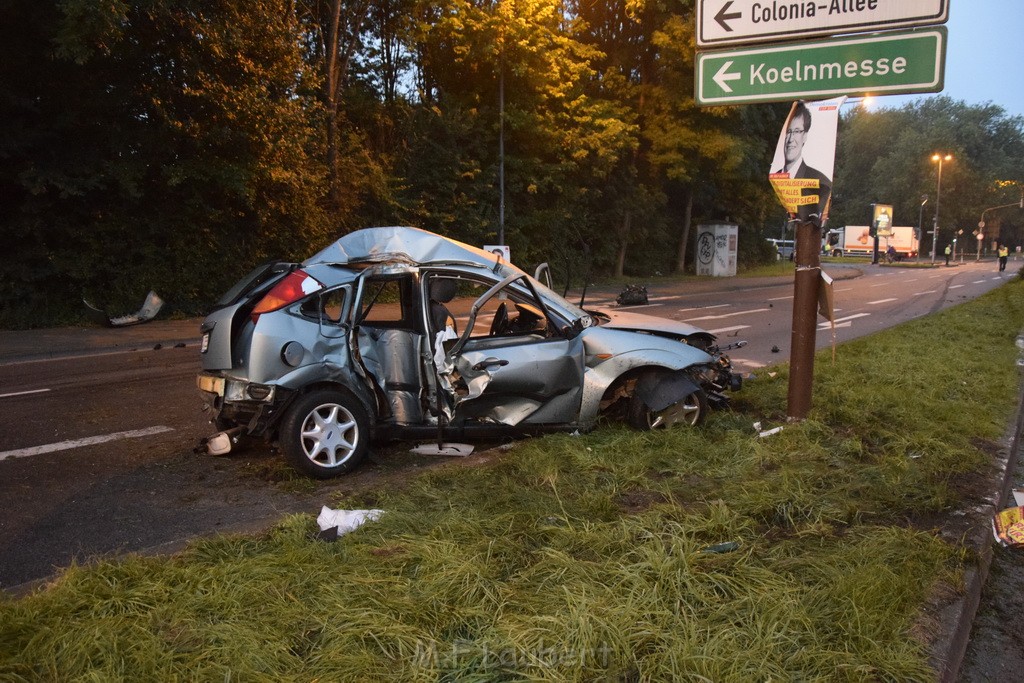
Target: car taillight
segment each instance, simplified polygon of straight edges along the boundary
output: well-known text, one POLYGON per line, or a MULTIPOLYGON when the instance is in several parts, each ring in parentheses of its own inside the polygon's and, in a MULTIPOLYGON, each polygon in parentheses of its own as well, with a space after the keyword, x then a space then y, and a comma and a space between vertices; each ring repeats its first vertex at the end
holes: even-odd
POLYGON ((251 318, 254 324, 262 314, 274 311, 297 301, 323 288, 323 284, 302 270, 295 270, 287 275, 270 290, 256 306, 251 313, 251 318))

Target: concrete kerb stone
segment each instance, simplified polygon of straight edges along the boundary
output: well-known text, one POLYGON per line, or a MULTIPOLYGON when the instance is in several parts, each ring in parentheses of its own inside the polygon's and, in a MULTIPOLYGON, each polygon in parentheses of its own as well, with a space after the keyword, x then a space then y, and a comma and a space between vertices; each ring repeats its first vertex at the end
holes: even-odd
POLYGON ((961 598, 946 607, 940 615, 940 623, 950 625, 932 645, 931 661, 940 683, 956 683, 964 659, 983 590, 993 559, 993 539, 990 521, 995 513, 1005 508, 1010 498, 1013 476, 1019 456, 1020 439, 1024 428, 1024 332, 1017 339, 1017 346, 1020 352, 1017 364, 1020 381, 1017 411, 1003 438, 1008 447, 1001 453, 1006 455, 999 462, 1000 472, 997 480, 998 488, 993 493, 989 507, 981 517, 987 523, 976 526, 965 540, 965 545, 976 553, 978 559, 976 567, 965 571, 964 592, 961 598))

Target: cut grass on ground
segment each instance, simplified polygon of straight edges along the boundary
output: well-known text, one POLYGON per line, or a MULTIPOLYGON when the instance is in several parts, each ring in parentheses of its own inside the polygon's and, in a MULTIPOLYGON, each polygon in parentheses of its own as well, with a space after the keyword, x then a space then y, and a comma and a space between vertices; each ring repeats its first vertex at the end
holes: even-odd
POLYGON ((401 489, 376 490, 355 503, 388 511, 382 518, 332 544, 317 540, 314 519, 295 515, 265 535, 201 540, 171 559, 134 557, 75 568, 32 596, 0 603, 0 679, 7 680, 661 680, 932 680, 919 610, 928 595, 957 592, 969 553, 941 537, 939 521, 972 493, 964 486, 991 466, 987 456, 1014 411, 1018 385, 1016 335, 1024 326, 1024 284, 1015 281, 971 303, 841 347, 834 365, 826 353, 818 356, 812 419, 759 440, 751 423, 779 424, 784 418, 787 370, 750 381, 731 411, 714 414, 701 430, 640 434, 609 425, 583 437, 561 436, 525 441, 484 467, 452 466, 417 476, 401 489))

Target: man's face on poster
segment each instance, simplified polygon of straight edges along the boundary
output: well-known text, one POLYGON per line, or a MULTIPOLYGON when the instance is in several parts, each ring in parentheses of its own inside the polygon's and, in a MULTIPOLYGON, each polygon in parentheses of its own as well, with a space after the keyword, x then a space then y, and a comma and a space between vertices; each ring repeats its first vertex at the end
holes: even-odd
POLYGON ((807 134, 807 129, 805 117, 801 116, 794 116, 790 121, 787 127, 784 146, 784 154, 787 164, 791 163, 801 156, 803 147, 805 143, 807 134))

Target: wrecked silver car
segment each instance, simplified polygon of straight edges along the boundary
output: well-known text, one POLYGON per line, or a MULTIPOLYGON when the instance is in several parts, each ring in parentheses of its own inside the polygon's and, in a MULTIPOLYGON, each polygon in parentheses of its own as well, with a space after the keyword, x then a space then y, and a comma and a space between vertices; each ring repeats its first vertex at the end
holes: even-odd
POLYGON ((301 264, 278 262, 261 265, 227 292, 201 326, 202 371, 197 381, 219 432, 207 441, 209 451, 223 454, 243 436, 275 440, 292 466, 315 478, 328 478, 351 470, 365 457, 371 440, 492 438, 591 428, 602 414, 620 417, 639 429, 699 424, 711 403, 724 403, 723 391, 739 387, 727 357, 719 353, 712 334, 682 323, 623 311, 588 311, 573 305, 499 255, 412 227, 385 227, 352 232, 301 264))

